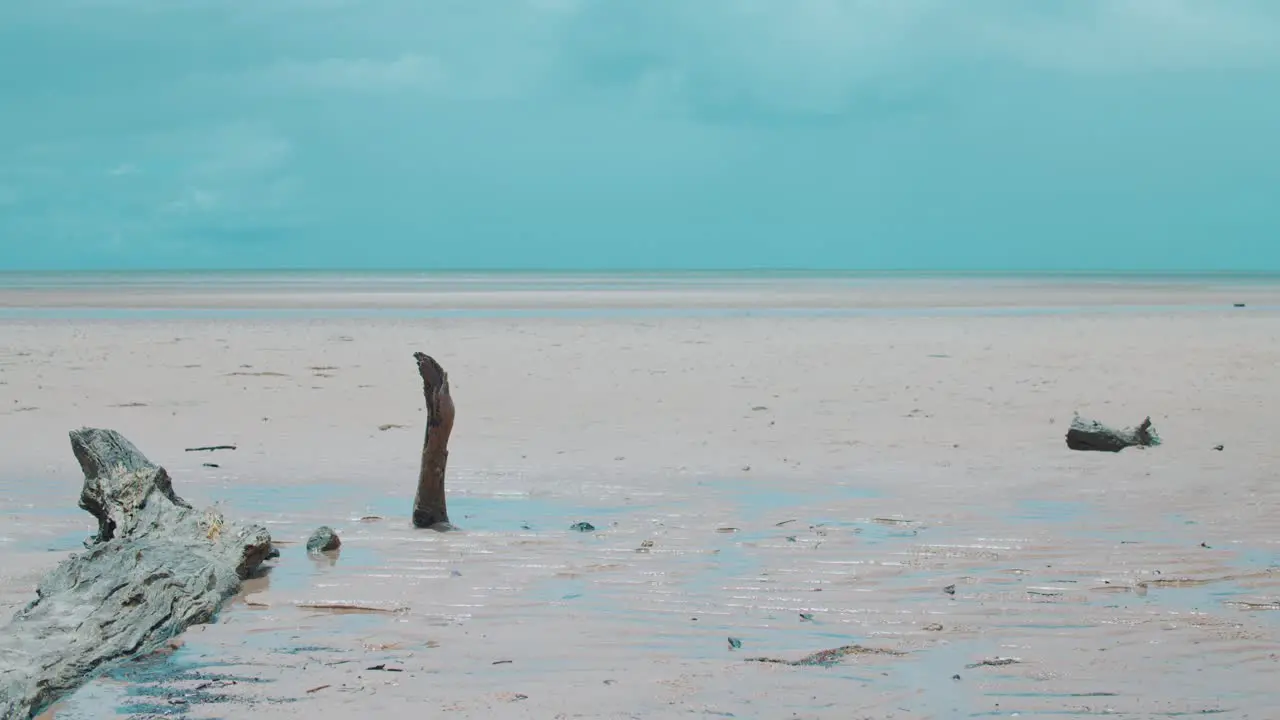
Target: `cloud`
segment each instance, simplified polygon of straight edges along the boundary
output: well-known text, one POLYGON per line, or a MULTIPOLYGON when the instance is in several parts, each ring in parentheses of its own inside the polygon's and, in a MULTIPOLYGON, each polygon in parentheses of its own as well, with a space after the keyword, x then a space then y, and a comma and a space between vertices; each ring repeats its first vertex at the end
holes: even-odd
POLYGON ((447 76, 441 63, 435 59, 412 53, 407 53, 393 59, 381 60, 370 58, 329 58, 311 62, 292 60, 282 61, 265 70, 263 81, 273 89, 316 91, 365 92, 407 92, 440 90, 446 85, 447 76))
POLYGON ((165 148, 169 151, 177 151, 188 157, 187 171, 197 177, 236 180, 273 173, 288 163, 293 152, 293 146, 289 139, 266 123, 234 122, 213 127, 182 132, 153 144, 156 149, 165 148))
POLYGON ((7 164, 0 156, 0 182, 7 176, 21 179, 24 194, 12 196, 0 223, 0 237, 38 237, 111 255, 136 257, 140 254, 170 259, 192 253, 203 237, 288 237, 283 229, 305 226, 307 214, 297 206, 296 179, 292 171, 293 144, 267 123, 233 122, 179 128, 169 132, 108 138, 81 137, 29 146, 10 156, 7 164), (133 160, 113 166, 97 158, 122 154, 133 160))
POLYGON ((1054 71, 1078 73, 1137 73, 1266 68, 1280 65, 1280 5, 1238 0, 1227 2, 1200 2, 1196 0, 1082 0, 1068 11, 1024 15, 1015 19, 1002 16, 984 18, 972 28, 975 42, 989 47, 993 54, 1006 60, 1054 71))
POLYGON ((164 205, 164 210, 177 213, 202 213, 217 209, 219 202, 218 197, 208 191, 194 187, 189 187, 182 191, 178 198, 170 201, 164 205))
POLYGON ((726 103, 803 114, 840 112, 865 92, 900 92, 922 87, 927 91, 969 69, 1082 74, 1122 74, 1273 67, 1280 65, 1280 3, 1251 0, 1074 0, 1068 3, 1030 3, 1020 0, 733 0, 651 0, 645 3, 596 3, 569 19, 566 35, 581 76, 599 83, 641 83, 656 73, 681 78, 685 102, 712 107, 726 103))
MULTIPOLYGON (((1280 4, 1270 0, 1073 0, 1069 2, 1028 2, 1024 0, 663 0, 496 0, 465 5, 394 0, 276 0, 268 3, 249 0, 48 0, 3 11, 49 32, 60 23, 82 25, 90 20, 121 40, 111 43, 116 60, 76 73, 122 82, 129 73, 136 83, 191 84, 191 78, 224 77, 213 91, 230 97, 247 92, 404 94, 461 99, 562 101, 567 95, 613 103, 617 90, 635 89, 656 100, 654 78, 662 78, 665 102, 711 117, 735 107, 771 115, 825 115, 842 112, 865 95, 926 95, 969 68, 1079 75, 1122 74, 1277 67, 1280 61, 1280 4), (166 53, 165 64, 136 61, 125 40, 166 53), (163 38, 184 38, 195 25, 208 40, 191 48, 163 38)), ((51 46, 43 51, 50 66, 78 51, 51 46)), ((25 74, 0 70, 0 79, 23 85, 25 74)))
MULTIPOLYGON (((1265 142, 1280 113, 1269 87, 1280 81, 1280 1, 1260 0, 492 0, 467 3, 408 0, 47 0, 0 3, 0 45, 17 61, 0 65, 0 241, 18 237, 109 246, 112 253, 166 253, 179 258, 226 243, 261 249, 302 233, 375 250, 428 231, 467 237, 456 252, 481 260, 551 255, 546 238, 629 237, 643 248, 689 249, 694 238, 733 234, 767 246, 773 236, 837 251, 843 238, 977 226, 1015 225, 1011 211, 984 212, 1003 192, 1025 196, 1058 183, 1066 190, 1046 193, 1041 210, 1072 197, 1082 205, 1121 186, 1133 205, 1071 214, 1084 222, 1143 225, 1142 214, 1186 208, 1191 187, 1273 188, 1280 161, 1265 142), (487 244, 526 237, 529 252, 487 244)), ((578 258, 586 241, 557 257, 578 258)), ((1208 209, 1182 223, 1208 223, 1208 209)))

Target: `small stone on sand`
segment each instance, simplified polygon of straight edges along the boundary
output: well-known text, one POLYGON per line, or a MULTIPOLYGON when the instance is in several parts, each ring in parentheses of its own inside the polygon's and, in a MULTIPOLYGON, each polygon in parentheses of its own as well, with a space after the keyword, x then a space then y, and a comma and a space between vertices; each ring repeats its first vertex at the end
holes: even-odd
POLYGON ((306 545, 308 553, 326 552, 338 549, 341 545, 341 540, 333 529, 327 526, 321 526, 314 531, 309 538, 306 545))

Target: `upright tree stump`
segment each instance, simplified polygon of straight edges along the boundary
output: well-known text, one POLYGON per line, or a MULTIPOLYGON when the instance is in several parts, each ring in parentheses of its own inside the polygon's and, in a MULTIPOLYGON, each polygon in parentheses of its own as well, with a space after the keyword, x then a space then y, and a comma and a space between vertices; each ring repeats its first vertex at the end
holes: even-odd
POLYGON ((454 529, 448 518, 444 483, 448 456, 447 446, 454 422, 455 408, 450 394, 447 374, 437 361, 425 354, 419 352, 414 354, 423 383, 425 401, 428 414, 421 458, 420 471, 413 509, 412 520, 415 527, 445 531, 454 529))
POLYGON ((37 587, 37 598, 17 613, 0 632, 0 720, 28 720, 114 662, 154 652, 191 625, 212 621, 226 599, 238 591, 242 581, 272 553, 271 537, 263 526, 232 524, 215 510, 197 510, 175 495, 167 471, 151 462, 126 439, 113 430, 85 428, 70 433, 72 449, 85 475, 79 506, 98 519, 98 534, 86 541, 87 551, 70 557, 49 573, 37 587))

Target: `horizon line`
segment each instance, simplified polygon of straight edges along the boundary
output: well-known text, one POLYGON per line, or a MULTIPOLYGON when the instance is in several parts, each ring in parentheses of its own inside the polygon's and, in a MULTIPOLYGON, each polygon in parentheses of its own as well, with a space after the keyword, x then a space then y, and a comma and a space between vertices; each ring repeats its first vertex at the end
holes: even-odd
POLYGON ((1033 269, 870 268, 725 267, 654 268, 591 268, 573 267, 519 268, 465 267, 449 268, 389 267, 173 267, 169 268, 32 268, 16 269, 0 268, 0 275, 51 275, 198 273, 324 273, 481 274, 504 275, 516 274, 565 275, 598 274, 609 275, 668 274, 743 274, 869 275, 878 274, 915 275, 1119 275, 1158 276, 1280 276, 1280 269, 1134 269, 1122 268, 1100 269, 1033 269))

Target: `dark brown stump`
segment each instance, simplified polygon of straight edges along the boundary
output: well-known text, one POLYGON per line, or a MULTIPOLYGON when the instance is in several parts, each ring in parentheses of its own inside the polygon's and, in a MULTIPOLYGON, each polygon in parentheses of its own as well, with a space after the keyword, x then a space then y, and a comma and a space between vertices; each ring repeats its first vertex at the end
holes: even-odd
POLYGON ((233 523, 214 510, 196 510, 175 494, 167 471, 150 461, 122 436, 111 430, 86 428, 70 433, 72 449, 84 472, 84 483, 79 505, 98 520, 98 534, 86 541, 87 551, 68 558, 46 575, 36 590, 37 597, 0 630, 0 718, 6 720, 30 719, 98 673, 118 662, 151 653, 192 625, 212 621, 226 599, 239 590, 242 581, 273 552, 270 536, 262 526, 233 523))
POLYGON ((423 383, 425 401, 428 414, 421 458, 420 471, 414 504, 412 519, 415 527, 446 531, 454 529, 448 518, 444 483, 448 456, 447 446, 455 418, 455 409, 449 390, 447 374, 436 360, 425 354, 419 352, 414 354, 423 383))
POLYGON ((1114 429, 1093 420, 1077 417, 1073 421, 1066 435, 1067 446, 1072 450, 1085 451, 1118 452, 1128 447, 1149 447, 1159 445, 1161 440, 1153 428, 1149 416, 1137 428, 1114 429))

